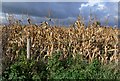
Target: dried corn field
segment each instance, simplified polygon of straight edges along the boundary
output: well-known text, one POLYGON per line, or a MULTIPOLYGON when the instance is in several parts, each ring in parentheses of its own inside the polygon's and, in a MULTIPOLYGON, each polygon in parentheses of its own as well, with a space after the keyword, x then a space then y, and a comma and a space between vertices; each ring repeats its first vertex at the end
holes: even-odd
POLYGON ((16 24, 7 26, 8 27, 3 27, 3 41, 3 57, 5 57, 4 59, 11 61, 14 61, 18 56, 19 58, 19 51, 23 48, 28 49, 26 48, 27 42, 27 38, 30 38, 31 40, 30 53, 31 51, 31 58, 33 58, 36 60, 40 60, 38 59, 49 57, 53 55, 54 53, 60 51, 63 55, 59 57, 61 58, 67 58, 67 56, 71 54, 73 58, 79 57, 83 60, 87 60, 89 63, 93 61, 93 60, 97 58, 98 59, 103 63, 105 64, 109 63, 114 62, 118 63, 120 59, 120 53, 119 40, 120 30, 116 28, 108 27, 103 27, 94 24, 87 27, 86 27, 79 22, 79 24, 77 24, 77 28, 71 27, 59 27, 53 26, 55 27, 50 26, 30 25, 26 25, 24 26, 16 24))

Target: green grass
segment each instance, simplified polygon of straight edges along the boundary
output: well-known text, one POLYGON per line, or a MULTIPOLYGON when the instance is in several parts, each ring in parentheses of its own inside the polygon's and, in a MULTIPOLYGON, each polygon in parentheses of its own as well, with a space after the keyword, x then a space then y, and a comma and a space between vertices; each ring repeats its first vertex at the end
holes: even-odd
MULTIPOLYGON (((60 52, 56 52, 53 56, 48 58, 48 62, 46 64, 42 59, 38 61, 33 60, 35 59, 27 60, 26 61, 25 54, 22 54, 15 62, 10 65, 6 69, 3 73, 3 81, 17 81, 22 79, 22 81, 31 80, 31 81, 42 80, 50 80, 59 79, 70 80, 75 79, 73 80, 82 79, 82 80, 85 79, 109 79, 119 80, 120 78, 120 71, 118 67, 118 70, 116 65, 113 69, 109 64, 107 65, 102 65, 97 59, 95 60, 91 63, 90 64, 85 61, 86 60, 82 61, 83 60, 79 59, 79 57, 75 59, 70 55, 66 58, 64 58, 61 60, 59 60, 59 57, 63 54, 60 52)), ((21 53, 23 53, 22 51, 21 53)))

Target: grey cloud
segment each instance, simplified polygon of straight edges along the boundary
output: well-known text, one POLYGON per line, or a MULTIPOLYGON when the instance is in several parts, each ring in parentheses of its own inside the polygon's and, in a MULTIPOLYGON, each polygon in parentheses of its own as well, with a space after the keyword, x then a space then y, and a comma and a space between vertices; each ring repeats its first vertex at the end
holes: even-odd
MULTIPOLYGON (((107 8, 104 10, 100 10, 96 8, 98 8, 98 4, 95 5, 91 7, 90 6, 84 7, 83 6, 81 12, 79 10, 79 9, 81 6, 81 4, 87 4, 87 2, 3 2, 2 5, 2 11, 5 13, 10 13, 17 14, 21 15, 24 14, 26 15, 27 13, 31 16, 36 18, 36 20, 38 23, 43 20, 46 20, 44 19, 40 19, 45 17, 48 16, 49 10, 50 8, 51 16, 49 17, 53 18, 62 19, 60 20, 63 24, 64 23, 68 24, 68 22, 65 22, 69 20, 69 17, 72 17, 71 21, 73 21, 74 22, 79 13, 80 13, 81 13, 83 17, 85 18, 85 22, 87 22, 90 14, 90 8, 92 11, 93 15, 96 15, 99 20, 101 20, 102 23, 104 23, 105 19, 104 19, 107 14, 110 14, 111 15, 109 19, 110 19, 109 21, 110 25, 114 25, 114 22, 113 17, 117 15, 118 15, 117 11, 116 7, 117 9, 118 4, 114 2, 105 2, 101 3, 107 8)), ((119 17, 118 19, 120 19, 119 17)), ((119 20, 118 22, 120 22, 119 20)))
POLYGON ((23 14, 21 13, 26 14, 27 14, 27 13, 32 16, 34 16, 43 17, 48 16, 49 10, 51 10, 51 17, 54 18, 61 18, 74 17, 78 16, 79 12, 79 11, 78 7, 79 8, 81 3, 62 3, 52 2, 54 3, 50 2, 47 3, 41 2, 36 3, 38 2, 3 2, 2 7, 3 12, 6 13, 23 14))

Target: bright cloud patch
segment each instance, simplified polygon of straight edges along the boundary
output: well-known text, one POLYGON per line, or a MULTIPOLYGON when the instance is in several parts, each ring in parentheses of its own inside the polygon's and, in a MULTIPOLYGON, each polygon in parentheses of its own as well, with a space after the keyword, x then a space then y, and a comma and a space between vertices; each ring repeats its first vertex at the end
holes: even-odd
POLYGON ((96 9, 101 10, 107 9, 106 8, 106 6, 102 4, 98 4, 98 8, 96 9))
POLYGON ((81 4, 80 8, 79 9, 81 14, 85 16, 86 17, 87 15, 87 19, 85 20, 89 20, 90 12, 94 18, 96 16, 98 20, 99 20, 103 23, 105 23, 105 19, 109 19, 109 24, 111 25, 115 24, 114 20, 117 19, 118 12, 117 8, 118 10, 118 5, 116 1, 116 3, 114 2, 103 2, 99 0, 98 0, 94 2, 91 2, 94 0, 90 0, 86 3, 81 4))

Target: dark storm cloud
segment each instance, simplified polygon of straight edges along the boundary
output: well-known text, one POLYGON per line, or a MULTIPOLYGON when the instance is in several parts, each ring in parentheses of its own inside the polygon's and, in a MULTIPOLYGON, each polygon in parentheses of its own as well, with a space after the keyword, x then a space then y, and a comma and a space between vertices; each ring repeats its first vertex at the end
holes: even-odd
MULTIPOLYGON (((49 11, 51 14, 50 16, 53 20, 54 18, 59 19, 61 19, 61 22, 64 23, 71 21, 73 21, 74 22, 79 14, 81 14, 84 18, 84 19, 86 23, 89 19, 90 13, 90 8, 94 17, 95 15, 99 21, 100 20, 104 25, 105 21, 105 18, 108 17, 109 17, 109 24, 114 26, 115 22, 114 18, 117 18, 119 10, 117 7, 118 5, 118 3, 114 2, 104 2, 100 3, 100 2, 92 4, 88 2, 3 2, 2 5, 2 9, 3 13, 10 13, 18 15, 27 15, 27 14, 32 17, 35 17, 36 22, 38 22, 38 23, 46 19, 45 18, 47 15, 48 17, 49 11), (42 18, 44 19, 41 19, 42 18)), ((120 22, 120 17, 119 15, 119 21, 117 22, 120 22)))
POLYGON ((79 13, 79 8, 81 4, 82 3, 74 3, 76 2, 72 3, 69 2, 65 3, 59 3, 61 2, 57 3, 56 2, 52 3, 48 2, 49 3, 39 2, 3 2, 2 5, 2 11, 5 13, 21 14, 27 14, 27 12, 30 16, 34 16, 43 17, 48 16, 49 11, 51 13, 51 17, 54 18, 62 18, 73 17, 77 17, 79 13))

